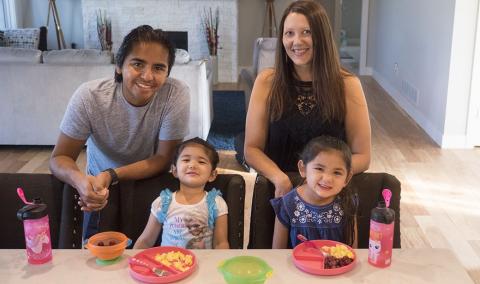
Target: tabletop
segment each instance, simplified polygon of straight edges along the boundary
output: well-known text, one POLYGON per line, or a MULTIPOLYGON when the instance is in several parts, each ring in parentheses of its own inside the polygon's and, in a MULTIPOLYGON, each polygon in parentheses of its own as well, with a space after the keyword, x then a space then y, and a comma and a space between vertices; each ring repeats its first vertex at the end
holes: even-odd
MULTIPOLYGON (((273 269, 273 275, 264 283, 268 284, 297 283, 369 283, 473 283, 473 282, 452 252, 447 249, 438 249, 427 248, 423 249, 397 249, 393 251, 392 265, 387 268, 376 268, 367 263, 368 250, 362 249, 356 250, 357 256, 357 263, 354 269, 342 275, 332 276, 319 276, 307 274, 296 268, 292 261, 292 250, 192 250, 197 257, 198 267, 196 271, 186 279, 174 283, 225 283, 222 276, 217 270, 218 265, 223 261, 234 256, 245 255, 256 256, 265 260, 273 269)), ((0 250, 0 283, 70 283, 138 283, 128 274, 128 257, 133 256, 142 250, 126 250, 118 263, 108 266, 99 266, 88 250, 53 250, 53 259, 50 263, 39 265, 31 265, 27 263, 25 250, 17 249, 10 250, 0 250)))

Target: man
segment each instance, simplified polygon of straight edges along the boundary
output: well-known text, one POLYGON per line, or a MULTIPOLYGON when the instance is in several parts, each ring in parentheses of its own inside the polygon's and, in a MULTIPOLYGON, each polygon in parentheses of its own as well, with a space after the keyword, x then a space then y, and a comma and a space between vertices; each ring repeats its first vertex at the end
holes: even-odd
MULTIPOLYGON (((60 127, 61 132, 50 160, 50 169, 55 176, 76 188, 80 196, 79 204, 85 212, 98 211, 105 207, 108 200, 108 188, 120 180, 134 180, 150 177, 168 169, 176 145, 183 140, 188 131, 189 101, 188 87, 182 82, 168 77, 175 58, 174 47, 161 30, 145 25, 133 29, 124 39, 118 51, 116 58, 115 78, 99 79, 82 84, 73 95, 70 101, 60 127), (87 141, 87 174, 81 173, 75 161, 87 141)), ((83 236, 88 237, 94 234, 98 225, 98 214, 85 213, 83 236)))

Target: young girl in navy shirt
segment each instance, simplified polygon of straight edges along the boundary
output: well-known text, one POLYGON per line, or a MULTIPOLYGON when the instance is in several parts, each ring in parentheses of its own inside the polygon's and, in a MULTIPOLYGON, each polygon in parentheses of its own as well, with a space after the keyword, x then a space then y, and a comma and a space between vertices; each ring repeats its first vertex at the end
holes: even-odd
POLYGON ((272 199, 271 203, 276 213, 276 217, 272 248, 281 248, 294 247, 300 243, 296 235, 301 234, 311 240, 335 240, 356 247, 356 224, 355 213, 356 203, 350 188, 347 186, 352 176, 351 161, 351 151, 346 143, 336 138, 325 136, 321 136, 311 140, 305 147, 300 156, 298 167, 300 174, 305 180, 303 184, 292 190, 283 197, 272 199))

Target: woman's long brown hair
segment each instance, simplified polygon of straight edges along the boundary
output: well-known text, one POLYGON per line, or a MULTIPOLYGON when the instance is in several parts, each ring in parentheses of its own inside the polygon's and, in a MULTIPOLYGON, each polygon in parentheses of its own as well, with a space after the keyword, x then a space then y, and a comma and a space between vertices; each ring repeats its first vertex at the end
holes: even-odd
POLYGON ((294 2, 288 6, 283 15, 280 24, 280 32, 278 36, 275 69, 271 92, 269 96, 269 112, 271 121, 279 120, 288 107, 295 103, 293 98, 288 94, 289 87, 293 85, 295 77, 294 63, 289 58, 283 45, 283 34, 285 19, 291 13, 298 13, 303 15, 307 18, 311 31, 313 44, 312 71, 312 85, 313 91, 317 104, 316 112, 321 120, 321 122, 343 122, 345 117, 346 107, 343 78, 351 74, 341 68, 339 57, 330 23, 326 12, 324 8, 318 4, 312 1, 305 0, 294 2))

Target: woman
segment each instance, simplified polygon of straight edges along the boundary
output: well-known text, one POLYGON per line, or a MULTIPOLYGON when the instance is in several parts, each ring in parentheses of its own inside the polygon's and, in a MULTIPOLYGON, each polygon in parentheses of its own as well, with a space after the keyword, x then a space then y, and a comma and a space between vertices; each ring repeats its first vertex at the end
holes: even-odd
MULTIPOLYGON (((117 53, 114 78, 105 78, 84 83, 77 90, 71 98, 60 127, 61 132, 50 159, 50 169, 55 176, 76 188, 80 196, 80 204, 84 211, 99 211, 107 204, 109 188, 120 180, 136 180, 150 177, 168 170, 176 145, 182 141, 188 131, 189 99, 189 90, 185 84, 168 76, 175 60, 175 52, 172 44, 162 30, 143 25, 136 28, 126 35, 117 53), (84 145, 87 141, 87 175, 80 171, 75 162, 84 145)), ((95 233, 98 225, 98 213, 85 213, 83 235, 88 237, 95 233)))
POLYGON ((359 79, 341 67, 337 50, 328 17, 324 8, 312 1, 296 1, 288 6, 281 19, 277 47, 275 69, 267 69, 258 75, 253 88, 246 119, 245 157, 248 164, 274 184, 276 197, 282 196, 292 189, 292 184, 285 172, 297 171, 298 156, 301 150, 312 138, 322 135, 334 136, 347 142, 352 151, 352 166, 354 174, 367 170, 370 162, 371 136, 367 105, 359 79))

